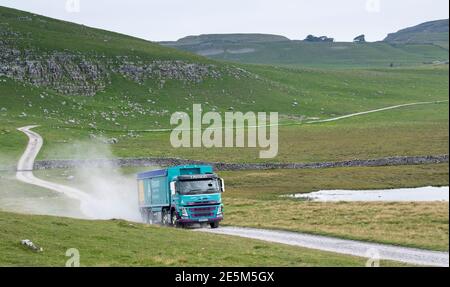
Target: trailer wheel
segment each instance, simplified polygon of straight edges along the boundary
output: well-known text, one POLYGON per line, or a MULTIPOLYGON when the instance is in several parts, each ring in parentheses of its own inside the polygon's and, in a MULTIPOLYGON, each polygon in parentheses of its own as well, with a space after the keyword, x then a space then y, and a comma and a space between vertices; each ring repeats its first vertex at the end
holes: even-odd
POLYGON ((145 213, 143 209, 140 210, 141 218, 142 222, 146 223, 146 217, 145 213))
POLYGON ((143 209, 142 208, 141 213, 142 221, 147 224, 151 224, 151 216, 150 212, 147 211, 149 210, 143 209))

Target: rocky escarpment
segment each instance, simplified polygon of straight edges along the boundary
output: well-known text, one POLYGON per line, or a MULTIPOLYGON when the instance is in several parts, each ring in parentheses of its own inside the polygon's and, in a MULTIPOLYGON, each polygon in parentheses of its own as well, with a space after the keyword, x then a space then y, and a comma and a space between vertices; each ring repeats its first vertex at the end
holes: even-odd
POLYGON ((53 89, 60 93, 67 94, 86 95, 91 96, 104 89, 109 81, 108 78, 108 73, 104 66, 83 57, 63 52, 41 53, 37 53, 31 50, 20 50, 4 46, 0 43, 0 76, 5 76, 15 80, 30 84, 39 87, 44 87, 53 89))
POLYGON ((137 63, 125 61, 115 70, 126 77, 140 83, 147 79, 155 78, 163 81, 167 79, 171 79, 198 83, 204 80, 203 79, 208 77, 216 79, 221 78, 221 73, 217 70, 216 70, 214 65, 201 65, 193 63, 188 63, 181 61, 156 61, 149 63, 137 63))
POLYGON ((109 56, 94 54, 84 54, 73 51, 45 51, 25 45, 27 36, 11 30, 4 26, 0 25, 0 76, 5 76, 12 79, 39 87, 49 88, 63 94, 92 96, 106 88, 111 82, 111 74, 116 74, 140 84, 149 79, 157 81, 162 89, 167 80, 175 80, 194 84, 203 82, 206 78, 219 79, 225 75, 237 78, 254 76, 244 70, 231 67, 218 67, 212 64, 192 63, 180 60, 144 60, 137 56, 129 56, 125 55, 109 56))
POLYGON ((25 46, 19 45, 21 39, 26 39, 27 35, 21 35, 20 33, 12 31, 0 25, 0 76, 5 76, 9 78, 36 86, 41 87, 51 88, 63 94, 70 94, 93 95, 97 92, 105 88, 108 83, 108 72, 105 66, 98 61, 93 60, 80 54, 76 54, 65 51, 43 51, 25 46))

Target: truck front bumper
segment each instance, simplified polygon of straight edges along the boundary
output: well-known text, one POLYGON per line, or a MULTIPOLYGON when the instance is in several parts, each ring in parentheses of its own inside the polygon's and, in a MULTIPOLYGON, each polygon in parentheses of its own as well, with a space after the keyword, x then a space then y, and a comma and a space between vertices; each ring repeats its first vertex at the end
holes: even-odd
POLYGON ((217 222, 223 220, 223 216, 218 216, 220 217, 210 218, 200 218, 196 219, 184 218, 179 218, 178 221, 180 223, 186 224, 191 223, 212 223, 217 222))

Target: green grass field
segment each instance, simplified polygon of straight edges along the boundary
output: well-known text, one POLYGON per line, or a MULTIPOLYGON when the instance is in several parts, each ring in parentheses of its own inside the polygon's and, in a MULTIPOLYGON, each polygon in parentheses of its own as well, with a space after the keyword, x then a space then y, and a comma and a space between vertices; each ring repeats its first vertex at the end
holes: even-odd
MULTIPOLYGON (((279 156, 271 161, 299 161, 345 160, 355 158, 370 158, 387 156, 406 155, 448 154, 448 103, 406 107, 342 120, 335 122, 310 125, 301 125, 298 117, 317 117, 323 119, 397 104, 448 99, 448 69, 439 69, 420 69, 394 72, 388 71, 379 72, 367 71, 341 72, 313 71, 306 76, 285 70, 286 76, 280 78, 286 86, 297 90, 300 84, 304 87, 303 105, 298 110, 298 114, 291 111, 280 111, 281 124, 293 124, 293 126, 282 126, 279 130, 279 156), (372 86, 367 92, 356 94, 362 87, 349 87, 333 96, 325 91, 334 91, 329 87, 323 87, 328 79, 331 87, 341 80, 334 77, 341 77, 351 80, 353 75, 355 84, 369 82, 372 86), (361 74, 367 74, 367 80, 358 79, 361 74), (391 79, 394 75, 399 78, 397 83, 391 79), (392 80, 390 88, 384 83, 392 80), (325 77, 320 83, 319 76, 325 77), (294 78, 290 81, 288 75, 294 78)), ((130 136, 129 129, 145 129, 168 127, 169 117, 157 117, 158 124, 153 123, 155 119, 134 118, 119 118, 119 122, 126 122, 127 129, 115 126, 105 120, 97 120, 97 125, 104 128, 93 129, 87 126, 91 120, 83 111, 72 110, 72 107, 62 108, 58 103, 63 100, 75 102, 80 98, 54 95, 55 100, 42 99, 38 96, 25 98, 13 96, 29 91, 25 88, 20 88, 20 93, 15 93, 12 85, 9 90, 2 90, 6 99, 2 104, 9 110, 2 118, 1 146, 2 156, 12 162, 16 161, 26 142, 26 138, 14 129, 28 124, 42 124, 36 130, 43 136, 46 142, 38 158, 67 158, 72 157, 68 147, 80 141, 88 141, 91 133, 119 139, 119 144, 109 146, 114 157, 173 156, 216 161, 260 161, 258 154, 259 149, 246 148, 242 149, 175 149, 170 146, 169 132, 137 132, 130 136), (77 118, 82 122, 76 125, 64 124, 62 119, 45 119, 34 107, 48 105, 60 110, 61 118, 77 118), (32 103, 32 108, 25 110, 29 117, 21 118, 14 115, 14 110, 18 115, 24 101, 32 103)), ((109 110, 110 101, 101 96, 82 100, 89 101, 99 109, 109 110)), ((269 105, 269 98, 261 100, 269 105)), ((273 77, 272 72, 266 77, 273 77)))
MULTIPOLYGON (((63 267, 69 258, 64 255, 69 248, 75 248, 80 251, 80 266, 165 266, 169 267, 178 266, 365 266, 366 259, 340 255, 312 250, 234 237, 200 233, 191 231, 138 224, 132 224, 121 220, 99 221, 89 221, 57 217, 24 215, 0 212, 0 266, 58 266, 63 267), (34 243, 43 247, 44 251, 40 253, 33 252, 20 245, 21 239, 31 239, 34 243)), ((402 266, 403 264, 383 261, 380 266, 402 266)))
POLYGON ((377 189, 430 186, 448 186, 448 164, 434 165, 390 167, 341 168, 317 170, 280 170, 266 171, 224 172, 220 174, 226 179, 228 188, 224 197, 226 209, 226 224, 261 228, 280 229, 369 241, 437 250, 448 250, 449 224, 449 202, 421 202, 409 203, 387 202, 352 202, 324 203, 280 198, 281 195, 310 192, 327 189, 377 189))
MULTIPOLYGON (((448 202, 422 202, 410 203, 382 202, 361 202, 323 203, 281 198, 282 195, 310 192, 327 189, 381 189, 407 187, 436 186, 448 186, 448 164, 413 166, 349 168, 337 168, 313 170, 284 170, 219 172, 226 182, 227 190, 223 195, 226 214, 223 224, 228 225, 287 230, 376 242, 436 250, 448 250, 448 215, 449 207, 448 202)), ((91 181, 87 181, 82 177, 78 178, 75 170, 65 170, 55 169, 35 171, 38 177, 76 187, 88 191, 95 188, 91 181), (76 175, 76 180, 68 180, 67 175, 76 175)), ((9 193, 6 188, 1 197, 9 198, 9 202, 17 202, 17 198, 14 194, 17 189, 12 180, 5 176, 1 184, 10 188, 9 193)), ((141 167, 139 168, 122 168, 118 172, 131 179, 136 172, 152 169, 151 167, 141 167)), ((55 210, 47 204, 43 210, 49 210, 56 214, 62 210, 55 210)), ((59 196, 49 194, 50 200, 57 200, 59 196)), ((68 201, 67 206, 71 206, 70 212, 75 208, 68 201)), ((16 207, 19 211, 21 205, 19 200, 16 207)), ((88 174, 96 174, 95 168, 88 174)), ((133 190, 135 184, 131 184, 129 188, 133 190)))

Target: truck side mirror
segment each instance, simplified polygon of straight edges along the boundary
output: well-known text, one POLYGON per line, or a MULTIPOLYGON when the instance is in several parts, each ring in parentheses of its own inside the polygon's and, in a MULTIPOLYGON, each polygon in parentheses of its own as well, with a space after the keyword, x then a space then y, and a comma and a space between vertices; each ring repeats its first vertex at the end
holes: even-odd
POLYGON ((219 178, 219 179, 221 186, 221 192, 224 192, 225 190, 224 180, 221 178, 219 178))
POLYGON ((176 191, 176 185, 174 181, 170 182, 170 191, 172 196, 175 195, 176 191))

